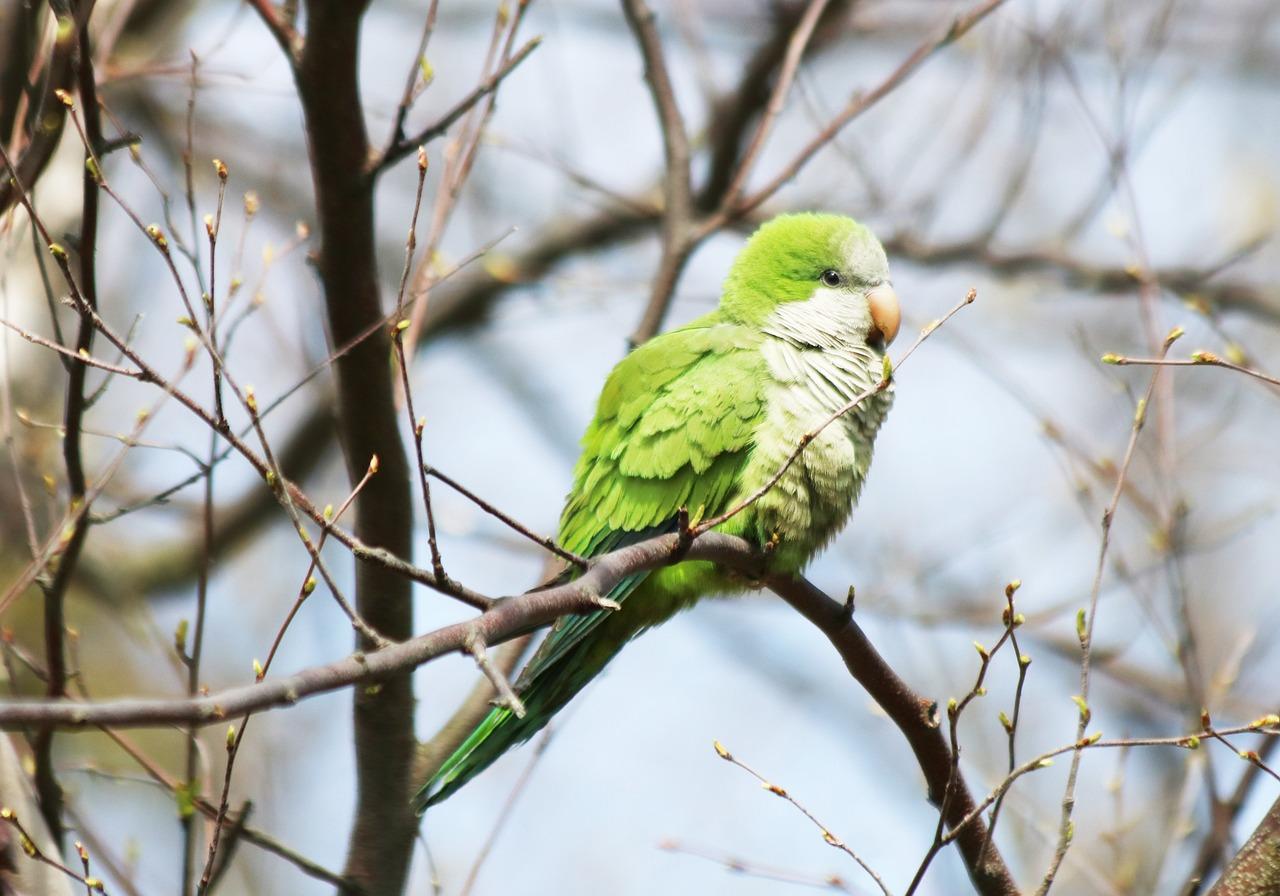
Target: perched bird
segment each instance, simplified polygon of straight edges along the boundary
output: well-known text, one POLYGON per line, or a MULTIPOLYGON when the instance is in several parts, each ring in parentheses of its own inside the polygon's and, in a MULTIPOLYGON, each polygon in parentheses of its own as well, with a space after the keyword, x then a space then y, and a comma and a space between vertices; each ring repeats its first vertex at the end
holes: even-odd
MULTIPOLYGON (((780 216, 759 227, 733 262, 717 310, 635 348, 609 375, 586 433, 560 525, 559 544, 588 558, 676 529, 682 507, 694 524, 741 504, 775 475, 805 433, 881 379, 884 351, 899 329, 899 309, 883 248, 867 227, 839 215, 805 213, 780 216)), ((560 618, 514 685, 527 710, 522 719, 505 707, 495 707, 415 798, 419 812, 449 796, 513 746, 529 739, 597 675, 628 641, 707 595, 743 591, 748 583, 707 561, 689 561, 624 578, 607 596, 621 607, 560 618)), ((843 527, 858 497, 871 461, 873 440, 892 400, 887 390, 872 396, 823 430, 769 491, 717 529, 771 548, 770 570, 795 573, 843 527)))

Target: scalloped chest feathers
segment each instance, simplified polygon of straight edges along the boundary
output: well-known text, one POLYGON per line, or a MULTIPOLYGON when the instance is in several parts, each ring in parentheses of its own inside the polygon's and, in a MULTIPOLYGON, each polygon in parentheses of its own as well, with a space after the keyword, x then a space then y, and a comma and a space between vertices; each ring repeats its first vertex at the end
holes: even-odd
MULTIPOLYGON (((780 306, 764 327, 766 337, 761 349, 770 376, 765 389, 767 408, 743 482, 748 494, 768 481, 795 449, 802 436, 878 381, 883 358, 856 335, 866 331, 866 320, 844 294, 820 289, 812 299, 780 306)), ((762 537, 778 536, 776 563, 798 569, 844 526, 857 499, 870 464, 874 438, 892 402, 891 389, 867 398, 857 407, 824 428, 770 491, 753 506, 762 537)))

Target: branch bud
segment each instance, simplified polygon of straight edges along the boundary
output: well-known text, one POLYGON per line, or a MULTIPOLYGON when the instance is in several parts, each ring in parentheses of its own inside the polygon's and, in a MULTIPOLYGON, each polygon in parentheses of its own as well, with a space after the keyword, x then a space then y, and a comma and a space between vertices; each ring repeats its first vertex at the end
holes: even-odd
POLYGON ((147 235, 157 247, 163 252, 167 254, 168 250, 168 241, 159 225, 155 224, 151 224, 146 226, 145 230, 147 235))
POLYGON ((1079 711, 1080 716, 1084 724, 1087 725, 1091 719, 1091 711, 1086 700, 1081 695, 1074 695, 1070 698, 1076 705, 1079 711))

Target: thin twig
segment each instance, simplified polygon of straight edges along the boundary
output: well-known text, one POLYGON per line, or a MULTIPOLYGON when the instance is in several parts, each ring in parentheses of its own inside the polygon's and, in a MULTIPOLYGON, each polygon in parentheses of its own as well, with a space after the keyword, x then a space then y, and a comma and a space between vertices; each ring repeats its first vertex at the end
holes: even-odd
POLYGON ((82 875, 54 858, 45 854, 40 848, 21 823, 16 813, 11 808, 2 808, 0 812, 0 821, 14 828, 19 836, 19 842, 24 853, 32 859, 48 866, 83 884, 90 893, 107 894, 103 884, 99 879, 89 877, 86 857, 85 874, 82 875))
POLYGON ((734 855, 714 853, 690 846, 675 840, 665 840, 658 844, 658 848, 667 852, 690 856, 719 864, 727 871, 752 878, 853 894, 857 893, 837 874, 816 875, 760 864, 734 855))
POLYGON ((292 66, 296 67, 301 53, 300 36, 292 24, 281 18, 271 0, 245 0, 255 10, 270 34, 276 41, 292 66))
MULTIPOLYGON (((357 893, 351 881, 298 853, 264 832, 246 825, 241 832, 243 839, 297 867, 304 874, 338 887, 345 893, 357 893)), ((173 794, 179 794, 183 785, 169 774, 119 731, 103 727, 102 731, 142 768, 152 780, 173 794)), ((217 816, 217 808, 203 798, 195 798, 193 806, 210 820, 217 816)))
POLYGON ((1197 367, 1218 367, 1238 372, 1275 387, 1280 387, 1280 378, 1276 378, 1249 367, 1226 360, 1209 351, 1195 351, 1189 359, 1145 358, 1136 358, 1112 354, 1104 355, 1102 359, 1104 363, 1120 366, 1197 367))
POLYGON ((790 37, 774 87, 751 141, 742 153, 721 201, 722 209, 732 208, 741 196, 754 165, 763 149, 784 106, 799 65, 805 54, 814 31, 828 4, 828 0, 810 0, 790 37))
POLYGON ((652 282, 649 301, 639 324, 629 340, 633 346, 645 342, 660 329, 680 274, 697 243, 693 236, 692 218, 693 204, 690 168, 690 146, 685 124, 679 108, 652 12, 645 0, 623 0, 623 12, 638 44, 644 61, 644 75, 657 115, 663 142, 665 165, 663 184, 664 207, 662 213, 662 255, 652 282))
POLYGON ((518 718, 523 718, 526 713, 525 705, 516 693, 506 676, 489 658, 486 651, 486 645, 480 632, 476 630, 464 643, 465 650, 472 655, 478 667, 489 681, 495 692, 497 704, 510 710, 518 718))
POLYGON ((417 148, 438 138, 482 100, 495 92, 505 78, 513 72, 542 42, 541 36, 529 39, 513 56, 503 62, 495 72, 479 84, 436 121, 406 138, 398 139, 385 150, 382 155, 371 162, 368 169, 368 176, 375 178, 397 162, 414 152, 417 148))
MULTIPOLYGON (((395 118, 388 143, 388 149, 384 150, 383 157, 393 147, 405 140, 404 125, 414 101, 418 94, 417 84, 425 62, 425 55, 428 43, 434 30, 438 12, 439 0, 430 0, 416 52, 407 74, 401 99, 397 107, 395 118)), ((424 82, 423 89, 428 85, 424 82)))
POLYGON ((538 534, 438 469, 428 466, 424 466, 426 474, 439 480, 469 500, 484 512, 495 517, 511 529, 555 555, 581 569, 586 569, 590 563, 587 559, 563 548, 554 539, 538 534))
POLYGON ((486 860, 490 856, 500 834, 513 813, 516 804, 524 792, 557 729, 549 725, 543 731, 536 743, 519 777, 509 792, 496 820, 471 866, 459 896, 469 896, 473 889, 486 860))
MULTIPOLYGON (((427 523, 428 545, 433 571, 437 579, 443 582, 449 581, 443 565, 438 542, 436 522, 424 457, 423 441, 426 421, 415 417, 412 388, 407 357, 403 342, 404 331, 412 324, 410 319, 401 317, 392 329, 391 338, 397 366, 400 373, 402 392, 410 429, 413 434, 417 471, 427 523)), ((404 314, 406 288, 413 265, 418 220, 428 165, 425 147, 419 147, 418 154, 416 190, 406 242, 404 263, 398 289, 396 307, 398 315, 404 314)))
POLYGON ((871 877, 885 896, 891 896, 890 892, 882 879, 859 855, 784 788, 771 782, 737 758, 717 740, 713 747, 720 758, 742 769, 760 782, 764 789, 789 803, 808 819, 820 832, 824 842, 848 855, 871 877))
MULTIPOLYGON (((1091 714, 1088 705, 1091 676, 1092 643, 1103 574, 1105 570, 1113 520, 1124 492, 1123 488, 1146 417, 1147 406, 1154 392, 1161 372, 1157 369, 1136 409, 1131 422, 1130 433, 1111 498, 1104 510, 1101 523, 1102 534, 1087 611, 1082 609, 1077 618, 1077 631, 1081 647, 1079 709, 1076 740, 1083 742, 1091 714)), ((1036 896, 1046 896, 1072 840, 1073 828, 1074 791, 1082 755, 1081 749, 1073 753, 1063 797, 1058 839, 1050 864, 1037 890, 1036 896)), ((1165 339, 1161 352, 1162 358, 1182 332, 1176 328, 1165 339)))
MULTIPOLYGON (((943 33, 922 43, 887 77, 869 92, 855 94, 841 111, 837 114, 766 184, 740 201, 729 214, 739 216, 752 211, 775 194, 781 187, 797 175, 813 156, 830 143, 847 124, 895 90, 935 53, 959 39, 993 11, 1003 4, 1006 0, 987 0, 957 16, 943 33)), ((703 229, 709 232, 723 225, 726 215, 715 215, 703 224, 703 229)))

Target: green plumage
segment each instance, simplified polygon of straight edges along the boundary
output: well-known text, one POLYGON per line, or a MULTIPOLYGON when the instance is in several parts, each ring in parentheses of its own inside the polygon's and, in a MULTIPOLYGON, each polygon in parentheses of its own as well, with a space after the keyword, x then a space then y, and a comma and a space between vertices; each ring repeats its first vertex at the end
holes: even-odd
MULTIPOLYGON (((594 419, 587 430, 560 525, 559 544, 589 558, 671 529, 683 507, 695 522, 734 507, 774 475, 803 433, 878 379, 881 360, 864 292, 887 281, 887 264, 876 238, 851 219, 830 215, 792 215, 763 225, 736 261, 717 311, 640 346, 617 365, 603 387, 594 419)), ((530 738, 637 634, 662 622, 706 594, 740 590, 742 585, 708 562, 690 561, 623 580, 608 596, 622 607, 559 619, 515 684, 528 711, 523 719, 496 707, 444 764, 415 800, 420 810, 447 797, 512 746, 530 738)), ((758 542, 775 541, 774 564, 785 571, 797 571, 845 522, 860 489, 870 459, 871 441, 889 403, 883 394, 825 429, 770 492, 718 529, 758 542)))

